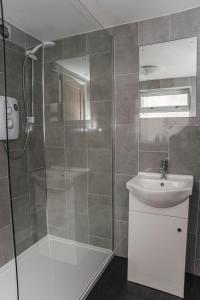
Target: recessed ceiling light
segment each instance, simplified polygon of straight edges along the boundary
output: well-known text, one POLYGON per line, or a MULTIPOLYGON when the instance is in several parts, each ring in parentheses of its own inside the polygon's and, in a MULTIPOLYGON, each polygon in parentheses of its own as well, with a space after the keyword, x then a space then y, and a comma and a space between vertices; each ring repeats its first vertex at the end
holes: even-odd
POLYGON ((153 65, 145 65, 141 67, 141 72, 142 74, 147 75, 154 73, 158 70, 158 67, 153 65))

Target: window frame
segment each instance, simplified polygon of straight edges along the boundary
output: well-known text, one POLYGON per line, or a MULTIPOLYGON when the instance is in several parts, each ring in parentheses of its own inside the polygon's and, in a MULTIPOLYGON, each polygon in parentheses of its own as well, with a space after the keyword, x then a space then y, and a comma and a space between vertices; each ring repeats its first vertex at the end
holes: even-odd
MULTIPOLYGON (((182 87, 164 88, 155 89, 141 90, 140 93, 140 118, 150 118, 150 114, 160 113, 163 115, 160 117, 164 117, 164 113, 173 113, 173 116, 166 116, 167 118, 172 117, 174 117, 174 113, 179 112, 183 112, 187 113, 188 111, 188 116, 192 115, 191 114, 191 101, 192 89, 191 85, 186 87, 182 87), (142 106, 142 100, 141 102, 142 97, 162 96, 169 95, 179 95, 181 94, 186 94, 188 95, 187 100, 187 105, 163 106, 146 107, 142 106), (144 116, 147 115, 148 113, 148 116, 144 116)), ((177 117, 181 117, 179 116, 177 115, 177 117)))

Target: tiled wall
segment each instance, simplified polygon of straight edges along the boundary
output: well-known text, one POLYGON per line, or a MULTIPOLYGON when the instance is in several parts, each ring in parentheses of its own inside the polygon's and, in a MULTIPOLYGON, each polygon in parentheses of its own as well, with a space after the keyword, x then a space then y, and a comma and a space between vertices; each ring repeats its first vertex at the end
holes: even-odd
MULTIPOLYGON (((145 21, 114 27, 109 30, 102 30, 56 41, 56 47, 45 51, 45 81, 46 151, 48 199, 48 232, 64 237, 105 247, 111 247, 112 193, 112 186, 111 167, 114 171, 114 219, 115 245, 116 255, 127 256, 128 234, 128 193, 125 186, 126 182, 139 171, 158 171, 161 158, 168 157, 170 162, 170 172, 195 175, 195 182, 194 191, 190 204, 187 258, 187 271, 200 275, 200 218, 199 199, 200 161, 199 157, 200 133, 199 50, 198 48, 197 111, 197 118, 143 119, 139 120, 139 69, 138 45, 142 45, 161 42, 193 36, 200 36, 200 8, 189 11, 145 21), (97 127, 104 129, 100 132, 90 131, 81 131, 80 128, 90 128, 90 122, 78 122, 71 124, 64 121, 65 99, 59 102, 59 92, 58 83, 60 74, 55 67, 56 60, 60 59, 84 56, 89 56, 91 76, 90 94, 91 122, 97 120, 97 127), (115 163, 112 167, 112 116, 115 121, 114 152, 115 163), (80 174, 77 168, 86 170, 80 174), (112 91, 114 91, 114 102, 112 102, 112 91), (114 63, 114 69, 111 64, 112 58, 114 63)), ((43 179, 44 165, 41 147, 42 143, 35 143, 35 139, 42 138, 42 128, 39 116, 34 133, 31 137, 27 156, 20 161, 12 161, 12 168, 14 169, 12 183, 16 208, 16 222, 19 234, 19 239, 22 249, 37 239, 38 233, 45 234, 45 198, 42 193, 38 192, 39 187, 43 189, 44 180, 39 180, 39 184, 35 186, 35 178, 43 179), (26 236, 25 240, 21 241, 21 236, 26 236), (25 207, 23 213, 20 207, 25 207), (26 215, 20 217, 21 212, 26 215)), ((7 45, 10 54, 10 65, 18 70, 17 59, 11 61, 14 55, 22 59, 21 46, 14 49, 12 44, 7 45)), ((14 74, 21 74, 8 71, 10 96, 20 92, 13 83, 15 78, 20 81, 14 74)), ((10 230, 8 217, 0 231, 3 236, 10 230)), ((26 39, 23 33, 18 32, 18 44, 22 45, 26 39)), ((19 152, 22 144, 20 139, 18 145, 11 143, 11 148, 19 152)), ((42 83, 38 78, 38 94, 42 83)), ((38 117, 42 109, 38 106, 38 117)), ((5 165, 5 159, 0 163, 5 165)), ((16 94, 20 98, 22 94, 16 94)))
POLYGON ((139 124, 138 117, 139 113, 138 96, 138 28, 136 23, 115 27, 110 30, 113 36, 114 54, 114 91, 115 125, 115 184, 114 207, 114 220, 115 246, 116 254, 120 256, 127 256, 128 236, 128 195, 125 184, 132 177, 137 174, 138 168, 138 134, 139 130, 138 125, 139 124))
POLYGON ((125 182, 139 171, 159 171, 160 160, 164 158, 169 158, 169 171, 173 173, 190 174, 195 175, 195 181, 194 192, 190 202, 188 243, 186 268, 188 272, 194 273, 200 276, 200 230, 199 189, 200 167, 200 92, 199 88, 200 76, 200 70, 199 66, 200 56, 198 46, 198 55, 197 98, 197 117, 193 118, 143 119, 138 120, 138 83, 138 46, 142 45, 167 41, 194 36, 198 36, 199 42, 200 28, 200 8, 172 15, 144 21, 138 23, 124 25, 112 28, 114 43, 114 54, 115 102, 116 126, 116 143, 115 147, 116 157, 115 166, 116 170, 115 181, 115 236, 117 255, 127 256, 128 214, 128 193, 125 187, 125 182))
MULTIPOLYGON (((100 31, 76 36, 56 41, 56 45, 54 48, 45 50, 45 85, 46 145, 47 182, 48 194, 47 200, 48 216, 48 229, 50 233, 70 239, 78 241, 108 248, 112 248, 112 38, 107 30, 100 31), (59 79, 63 80, 64 71, 58 70, 57 60, 71 59, 80 57, 85 57, 88 61, 90 72, 89 97, 90 118, 80 121, 67 120, 65 113, 69 105, 64 95, 60 101, 59 94, 59 79)), ((62 85, 62 94, 64 94, 62 85)))
MULTIPOLYGON (((42 63, 41 52, 38 60, 35 65, 35 74, 34 105, 36 120, 33 131, 31 132, 27 149, 20 159, 12 159, 22 153, 24 142, 24 134, 25 118, 22 97, 22 66, 25 54, 25 48, 29 48, 35 46, 39 42, 24 32, 11 25, 11 41, 6 41, 6 63, 7 85, 7 96, 13 97, 17 99, 20 107, 20 135, 18 139, 14 141, 9 141, 12 200, 13 206, 16 247, 18 254, 36 242, 46 234, 46 193, 44 152, 43 143, 42 96, 42 63)), ((0 188, 0 206, 1 221, 0 242, 0 266, 12 257, 13 247, 12 242, 10 220, 10 202, 8 191, 8 175, 6 154, 3 142, 1 142, 0 146, 1 158, 0 167, 1 171, 0 188)), ((29 63, 26 72, 27 100, 30 105, 31 89, 31 68, 29 63)), ((4 82, 2 58, 3 49, 1 40, 0 53, 1 57, 0 90, 0 94, 4 96, 4 82)))
MULTIPOLYGON (((111 41, 111 35, 113 48, 112 57, 114 63, 113 70, 114 95, 113 99, 114 141, 114 153, 111 152, 111 136, 109 132, 111 116, 111 93, 112 82, 108 70, 104 69, 91 81, 90 92, 92 93, 91 102, 92 115, 106 125, 104 134, 99 138, 97 132, 88 132, 84 138, 80 136, 76 141, 80 139, 84 140, 84 144, 73 145, 73 150, 81 148, 82 158, 78 166, 91 168, 86 180, 82 180, 82 185, 79 184, 79 191, 84 192, 76 205, 73 204, 72 217, 66 215, 70 206, 66 199, 66 181, 61 194, 54 196, 49 190, 48 203, 48 223, 50 232, 79 240, 84 236, 84 242, 89 242, 99 245, 107 245, 111 236, 105 235, 105 227, 108 208, 104 208, 111 200, 110 188, 111 184, 107 166, 113 156, 115 163, 113 167, 114 177, 114 238, 116 255, 127 257, 128 235, 128 193, 124 184, 139 171, 159 171, 160 160, 167 157, 170 161, 170 172, 195 175, 195 186, 190 206, 188 243, 187 258, 187 271, 196 274, 200 274, 200 230, 198 226, 200 218, 199 211, 199 175, 200 165, 199 152, 200 112, 199 75, 197 79, 197 118, 139 119, 139 52, 138 46, 148 44, 168 41, 193 36, 200 35, 200 8, 185 12, 135 23, 131 23, 114 27, 108 30, 101 30, 89 34, 58 40, 55 49, 46 51, 46 68, 50 67, 50 61, 55 61, 64 57, 76 57, 90 54, 91 71, 97 57, 101 65, 105 60, 105 53, 110 53, 111 41), (55 199, 60 199, 58 204, 59 209, 55 210, 55 199), (71 219, 74 230, 71 234, 69 223, 71 219), (88 183, 88 196, 85 200, 87 185, 88 183), (80 211, 80 202, 82 207, 85 211, 80 211), (107 191, 105 195, 102 191, 107 191)), ((57 86, 58 74, 47 73, 49 77, 45 85, 47 89, 46 106, 47 125, 46 156, 48 166, 57 165, 66 167, 66 161, 76 161, 66 155, 66 141, 67 129, 71 130, 73 136, 73 126, 67 128, 68 124, 63 124, 62 113, 63 103, 58 105, 57 113, 60 117, 59 122, 52 124, 50 120, 50 103, 55 102, 58 92, 53 84, 57 86)), ((75 158, 80 157, 80 152, 73 151, 75 158)), ((198 51, 198 63, 199 65, 199 49, 198 51)), ((198 65, 198 75, 200 70, 198 65)))

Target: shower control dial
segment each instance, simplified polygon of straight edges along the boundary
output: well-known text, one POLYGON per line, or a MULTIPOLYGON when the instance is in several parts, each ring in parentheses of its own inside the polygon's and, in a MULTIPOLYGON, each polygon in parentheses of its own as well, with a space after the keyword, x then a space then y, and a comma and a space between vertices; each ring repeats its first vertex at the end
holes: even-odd
POLYGON ((19 110, 17 109, 19 109, 17 104, 14 104, 14 110, 17 111, 19 110))
POLYGON ((12 114, 12 109, 13 108, 9 107, 7 109, 7 114, 12 114))
POLYGON ((14 125, 14 123, 12 119, 8 119, 7 122, 8 129, 13 129, 14 125))

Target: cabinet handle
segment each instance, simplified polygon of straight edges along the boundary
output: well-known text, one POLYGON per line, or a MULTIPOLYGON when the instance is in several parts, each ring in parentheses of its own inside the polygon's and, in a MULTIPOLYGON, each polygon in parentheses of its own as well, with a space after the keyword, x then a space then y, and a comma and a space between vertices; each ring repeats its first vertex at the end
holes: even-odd
POLYGON ((182 229, 180 228, 177 229, 178 232, 182 232, 182 229))

